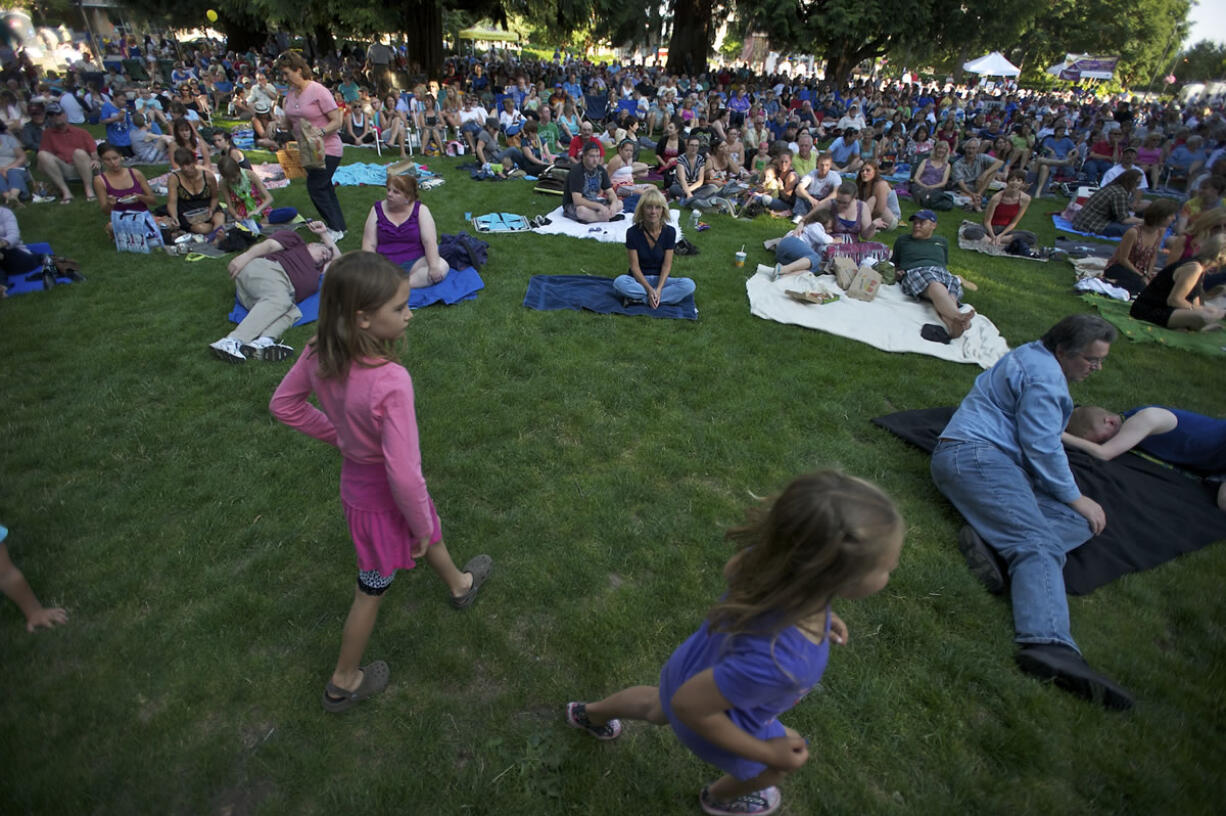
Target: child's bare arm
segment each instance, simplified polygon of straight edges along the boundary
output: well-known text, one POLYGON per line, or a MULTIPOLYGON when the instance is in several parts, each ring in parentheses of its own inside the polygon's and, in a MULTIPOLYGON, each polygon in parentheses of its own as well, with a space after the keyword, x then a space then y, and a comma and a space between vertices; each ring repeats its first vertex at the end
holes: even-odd
POLYGON ((760 762, 772 768, 789 771, 799 768, 809 758, 804 738, 790 736, 767 740, 758 739, 738 727, 726 713, 733 706, 722 694, 715 683, 713 669, 707 669, 688 680, 674 695, 671 701, 672 710, 681 721, 695 732, 715 745, 752 761, 760 762))
POLYGON ((22 572, 18 569, 9 556, 5 545, 0 544, 0 591, 17 604, 27 619, 27 632, 33 632, 39 628, 51 628, 58 624, 65 624, 68 619, 66 611, 60 608, 43 608, 22 572))
POLYGON ((1169 432, 1177 427, 1177 418, 1171 411, 1156 406, 1152 406, 1141 410, 1125 420, 1117 434, 1102 444, 1091 442, 1064 432, 1061 441, 1068 447, 1081 450, 1100 460, 1108 461, 1130 450, 1149 436, 1169 432))

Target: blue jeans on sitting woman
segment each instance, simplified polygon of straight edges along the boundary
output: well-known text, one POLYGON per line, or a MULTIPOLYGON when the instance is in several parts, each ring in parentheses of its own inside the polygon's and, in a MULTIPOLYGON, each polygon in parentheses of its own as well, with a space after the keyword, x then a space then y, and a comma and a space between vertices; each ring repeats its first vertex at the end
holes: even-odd
MULTIPOLYGON (((660 296, 660 304, 677 304, 693 294, 696 288, 693 280, 686 278, 676 278, 670 276, 663 286, 660 296)), ((624 298, 638 302, 645 302, 647 298, 646 290, 631 274, 623 274, 614 279, 614 289, 624 298)), ((653 288, 658 284, 659 276, 655 275, 644 275, 644 277, 653 288)))
POLYGON ((1024 644, 1059 644, 1078 649, 1071 633, 1063 570, 1067 554, 1092 537, 1087 520, 1066 504, 1036 487, 1030 475, 997 446, 983 442, 941 440, 931 458, 931 473, 936 485, 988 545, 1007 562, 1011 581, 1011 593, 1016 642, 1024 644))

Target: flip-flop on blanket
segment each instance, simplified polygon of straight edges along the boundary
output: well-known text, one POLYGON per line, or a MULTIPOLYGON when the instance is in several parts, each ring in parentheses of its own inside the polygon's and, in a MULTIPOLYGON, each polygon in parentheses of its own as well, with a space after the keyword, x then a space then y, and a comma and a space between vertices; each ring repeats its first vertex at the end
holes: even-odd
MULTIPOLYGON (((1105 463, 1079 451, 1068 451, 1068 461, 1079 488, 1103 507, 1108 523, 1104 531, 1070 553, 1063 571, 1067 593, 1085 595, 1125 574, 1146 570, 1217 541, 1226 541, 1226 513, 1216 507, 1217 483, 1210 483, 1137 455, 1127 454, 1105 463)), ((955 409, 950 406, 901 412, 875 418, 871 421, 930 454, 955 409)))
MULTIPOLYGON (((632 214, 627 212, 621 221, 592 224, 586 224, 567 218, 563 213, 563 208, 559 206, 545 216, 552 223, 532 228, 534 232, 544 235, 564 235, 577 238, 589 238, 604 242, 624 244, 626 232, 632 224, 632 214)), ((669 222, 676 231, 676 238, 679 242, 683 238, 681 226, 681 211, 669 209, 669 222)))
POLYGON ((1226 356, 1226 331, 1196 332, 1167 329, 1148 322, 1134 319, 1129 314, 1131 304, 1092 295, 1083 295, 1082 299, 1096 307, 1103 318, 1115 325, 1126 338, 1138 343, 1154 343, 1215 356, 1226 356))
POLYGON ((535 310, 586 310, 603 314, 617 314, 663 318, 697 319, 697 310, 692 294, 678 304, 660 306, 654 310, 644 304, 625 304, 622 297, 614 288, 612 278, 581 275, 539 275, 531 277, 522 305, 535 310))
POLYGON ((1091 233, 1081 231, 1073 227, 1072 222, 1060 214, 1053 214, 1052 217, 1053 224, 1057 230, 1073 234, 1080 235, 1100 240, 1118 243, 1122 239, 1119 237, 1114 237, 1091 233))
MULTIPOLYGON (((449 305, 477 298, 477 292, 484 288, 484 283, 477 271, 472 266, 461 269, 452 269, 446 278, 439 283, 431 286, 411 290, 409 302, 410 308, 417 309, 439 303, 449 305)), ((318 321, 319 301, 319 291, 297 304, 302 316, 294 325, 299 326, 318 321)), ((247 315, 248 311, 236 299, 233 308, 228 316, 230 321, 237 324, 247 315)))
POLYGON ((987 317, 977 313, 966 333, 947 344, 925 340, 920 336, 924 324, 943 325, 932 306, 904 295, 897 285, 881 286, 873 302, 864 302, 847 297, 838 287, 833 275, 814 276, 807 272, 770 281, 771 267, 759 266, 757 273, 745 283, 752 314, 769 320, 808 327, 865 343, 888 352, 914 352, 954 362, 975 364, 986 370, 1009 350, 999 331, 987 317), (839 294, 839 300, 821 305, 797 302, 786 294, 788 290, 813 291, 818 289, 839 294))

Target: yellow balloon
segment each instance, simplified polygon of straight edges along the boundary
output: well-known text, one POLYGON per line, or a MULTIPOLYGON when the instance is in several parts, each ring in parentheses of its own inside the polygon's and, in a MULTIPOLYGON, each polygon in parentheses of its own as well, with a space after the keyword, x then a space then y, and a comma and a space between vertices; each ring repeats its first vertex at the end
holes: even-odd
POLYGON ((218 13, 210 8, 206 13, 206 18, 211 22, 216 22, 218 18, 218 13))

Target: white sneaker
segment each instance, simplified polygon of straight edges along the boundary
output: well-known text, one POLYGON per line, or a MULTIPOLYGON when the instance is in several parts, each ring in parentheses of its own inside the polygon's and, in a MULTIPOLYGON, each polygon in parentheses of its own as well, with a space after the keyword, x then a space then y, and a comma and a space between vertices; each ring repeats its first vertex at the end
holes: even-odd
POLYGON ((283 361, 292 355, 294 350, 291 346, 281 343, 270 337, 264 335, 248 344, 241 344, 240 351, 248 358, 256 358, 264 361, 277 362, 283 361))
POLYGON ((213 355, 224 362, 233 363, 244 363, 247 359, 242 350, 240 342, 235 338, 225 337, 209 345, 213 355))
POLYGON ((328 233, 332 239, 333 243, 338 244, 345 238, 346 233, 344 231, 328 229, 328 233))

